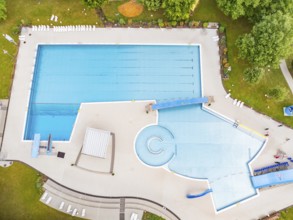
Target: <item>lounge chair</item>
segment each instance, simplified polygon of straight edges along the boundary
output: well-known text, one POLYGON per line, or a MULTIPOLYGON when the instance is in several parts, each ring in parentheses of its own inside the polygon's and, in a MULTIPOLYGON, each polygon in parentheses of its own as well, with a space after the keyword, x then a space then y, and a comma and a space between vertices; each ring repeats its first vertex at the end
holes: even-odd
POLYGON ((225 97, 225 99, 229 98, 231 95, 231 93, 228 93, 225 97))
POLYGON ((66 212, 68 213, 72 211, 71 209, 71 205, 69 205, 66 212))
POLYGON ((49 204, 51 202, 52 198, 53 197, 49 197, 46 202, 46 204, 49 204))
POLYGON ((75 208, 72 213, 72 216, 75 216, 77 213, 77 209, 75 208))
POLYGON ((82 210, 81 216, 84 217, 86 213, 86 211, 87 210, 83 209, 82 210))
POLYGON ((64 206, 64 202, 61 202, 60 207, 59 205, 59 210, 62 210, 64 206))
POLYGON ((42 195, 41 200, 45 200, 48 194, 47 192, 46 192, 42 195))
POLYGON ((138 220, 138 214, 136 213, 132 213, 130 219, 131 220, 138 220))

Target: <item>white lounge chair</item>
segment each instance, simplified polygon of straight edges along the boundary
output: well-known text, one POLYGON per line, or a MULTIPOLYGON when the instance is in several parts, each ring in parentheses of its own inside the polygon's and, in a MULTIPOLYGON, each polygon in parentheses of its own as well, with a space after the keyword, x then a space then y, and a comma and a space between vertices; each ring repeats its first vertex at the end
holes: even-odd
POLYGON ((64 202, 61 202, 60 207, 59 205, 59 210, 62 210, 64 206, 64 202))
POLYGON ((66 212, 68 213, 72 211, 71 209, 71 205, 69 205, 66 212))
POLYGON ((75 208, 72 213, 72 216, 75 216, 77 213, 77 209, 75 208))
POLYGON ((58 16, 55 16, 55 22, 59 21, 58 20, 58 16))
POLYGON ((233 103, 233 105, 236 105, 237 103, 237 99, 235 99, 233 103))
POLYGON ((87 210, 83 209, 82 210, 81 216, 84 217, 86 213, 86 211, 87 210))
POLYGON ((49 197, 46 202, 46 204, 49 204, 51 202, 52 198, 53 197, 49 197))
POLYGON ((225 97, 226 99, 230 97, 231 95, 231 93, 228 93, 225 97))
POLYGON ((49 193, 45 192, 44 193, 41 198, 41 200, 45 200, 48 194, 49 193))
POLYGON ((130 220, 138 220, 138 214, 136 213, 132 213, 131 216, 130 220))
POLYGON ((240 107, 241 108, 243 108, 244 104, 244 102, 241 102, 240 107))
POLYGON ((241 102, 240 99, 237 103, 237 107, 240 107, 241 102))
POLYGON ((55 17, 52 13, 52 15, 50 19, 52 21, 53 21, 55 17))

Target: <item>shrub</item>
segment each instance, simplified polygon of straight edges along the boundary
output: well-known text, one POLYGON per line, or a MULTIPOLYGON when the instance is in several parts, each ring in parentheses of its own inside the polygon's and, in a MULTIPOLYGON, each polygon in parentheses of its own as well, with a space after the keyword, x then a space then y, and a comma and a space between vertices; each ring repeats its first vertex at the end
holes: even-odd
POLYGON ((157 11, 160 7, 161 9, 162 1, 162 0, 139 0, 139 2, 143 4, 149 11, 157 11))
POLYGON ((6 20, 7 16, 6 1, 4 0, 0 0, 0 21, 5 20, 6 20))
POLYGON ((224 65, 228 62, 227 59, 228 58, 224 58, 222 62, 223 66, 224 65))
POLYGON ((119 24, 121 25, 125 25, 126 23, 124 19, 122 18, 119 19, 119 24))
POLYGON ((248 68, 244 70, 244 80, 248 82, 253 84, 257 84, 260 81, 264 74, 264 69, 256 67, 252 68, 248 68))
POLYGON ((99 8, 104 4, 102 3, 107 2, 107 0, 82 0, 84 4, 90 8, 99 8))
POLYGON ((226 55, 228 51, 228 49, 226 48, 224 48, 223 51, 224 54, 226 55))
POLYGON ((194 21, 190 21, 188 24, 189 27, 193 27, 194 25, 194 21))
POLYGON ((127 25, 132 25, 132 19, 128 19, 127 23, 129 24, 127 25))
POLYGON ((12 28, 12 33, 15 35, 19 35, 21 32, 21 26, 19 25, 17 25, 12 28))
POLYGON ((200 22, 199 21, 195 21, 194 23, 194 27, 199 27, 200 26, 200 22))
POLYGON ((282 101, 287 97, 288 93, 287 89, 279 86, 276 87, 268 90, 268 95, 269 97, 274 99, 278 101, 282 101))
POLYGON ((222 33, 226 32, 225 31, 225 27, 221 26, 219 28, 219 32, 222 33))
POLYGON ((162 19, 158 19, 158 23, 159 27, 164 27, 164 21, 162 19))
POLYGON ((203 28, 207 28, 209 24, 208 22, 204 22, 203 24, 203 28))
POLYGON ((224 66, 226 68, 230 67, 230 64, 229 63, 225 63, 224 66))
POLYGON ((174 27, 176 27, 177 23, 176 21, 171 21, 171 25, 174 27))

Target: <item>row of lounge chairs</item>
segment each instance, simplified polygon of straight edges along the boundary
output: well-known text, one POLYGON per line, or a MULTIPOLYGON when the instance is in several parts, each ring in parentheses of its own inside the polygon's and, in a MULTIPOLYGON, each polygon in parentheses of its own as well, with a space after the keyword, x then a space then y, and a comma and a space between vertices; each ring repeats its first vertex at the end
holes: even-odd
MULTIPOLYGON (((70 204, 68 205, 66 210, 64 208, 65 204, 65 203, 66 202, 62 201, 59 206, 59 209, 60 211, 64 209, 64 211, 69 214, 71 213, 72 216, 75 216, 79 214, 78 210, 77 208, 73 208, 70 204)), ((44 192, 44 193, 41 198, 41 200, 45 202, 45 204, 49 205, 51 203, 52 199, 52 197, 48 195, 48 192, 44 192)), ((86 209, 84 207, 81 211, 81 215, 80 215, 81 217, 85 217, 86 213, 86 209)))
MULTIPOLYGON (((244 102, 240 101, 241 100, 234 99, 233 101, 233 105, 237 105, 235 106, 242 108, 244 106, 244 102)), ((228 99, 231 95, 231 93, 228 93, 225 97, 225 99, 228 99)))
POLYGON ((49 31, 50 30, 50 26, 48 25, 39 25, 37 26, 33 25, 32 27, 32 31, 49 31))
MULTIPOLYGON (((94 31, 96 30, 96 26, 94 25, 72 25, 68 26, 54 26, 52 27, 54 32, 69 32, 78 31, 76 32, 83 31, 94 31)), ((37 26, 33 25, 32 27, 32 31, 50 31, 50 26, 48 25, 39 25, 37 26)))
POLYGON ((78 31, 76 32, 83 31, 95 31, 96 27, 95 25, 72 25, 70 26, 53 26, 53 31, 56 32, 65 32, 78 31))

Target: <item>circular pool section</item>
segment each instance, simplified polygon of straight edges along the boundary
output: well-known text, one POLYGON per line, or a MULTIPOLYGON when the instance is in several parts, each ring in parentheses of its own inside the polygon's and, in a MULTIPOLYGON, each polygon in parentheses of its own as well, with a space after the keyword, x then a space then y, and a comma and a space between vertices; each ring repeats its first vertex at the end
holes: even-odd
POLYGON ((164 127, 158 125, 154 125, 144 128, 138 135, 135 145, 136 152, 141 161, 148 165, 153 166, 161 166, 167 163, 172 159, 174 155, 176 150, 176 146, 173 135, 169 130, 164 127))

